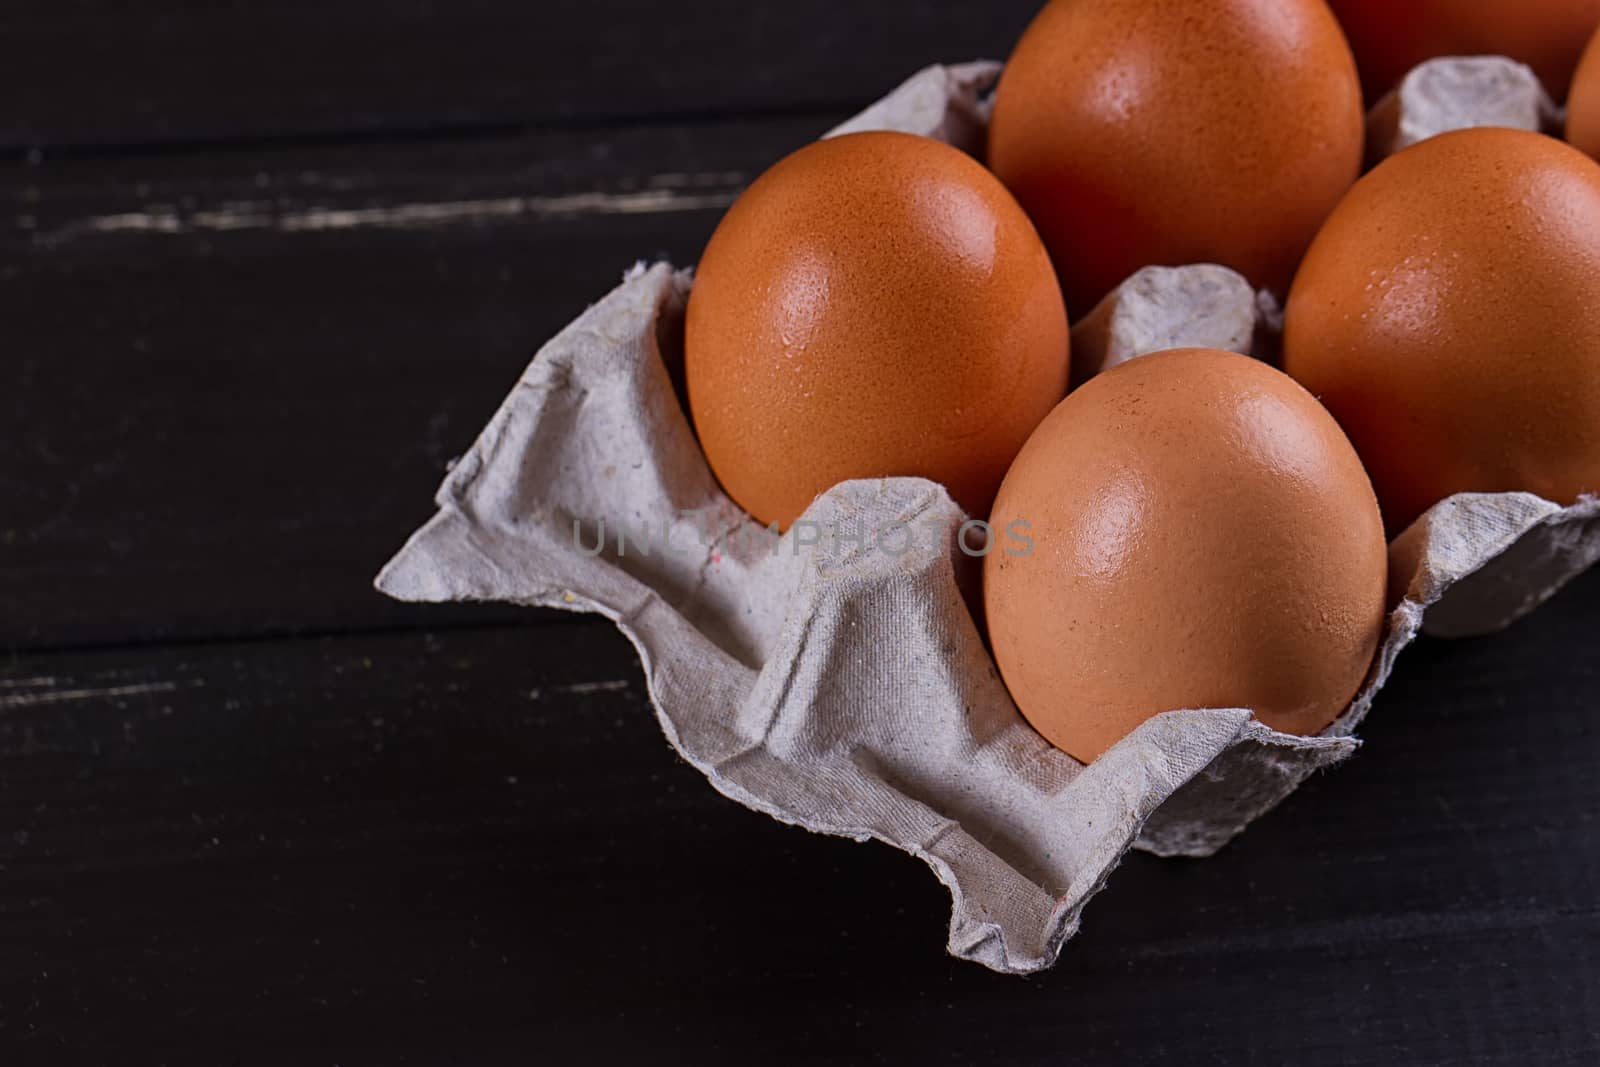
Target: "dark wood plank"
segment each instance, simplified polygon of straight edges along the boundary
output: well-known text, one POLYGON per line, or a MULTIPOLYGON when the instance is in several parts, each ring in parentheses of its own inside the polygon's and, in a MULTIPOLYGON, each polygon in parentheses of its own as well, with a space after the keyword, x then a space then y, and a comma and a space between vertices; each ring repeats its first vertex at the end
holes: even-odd
POLYGON ((36 0, 9 4, 0 14, 6 61, 0 65, 0 149, 75 147, 442 130, 625 118, 842 110, 870 101, 928 62, 1005 57, 1040 0, 821 2, 767 4, 714 0, 662 3, 557 4, 459 0, 450 3, 329 0, 313 4, 127 4, 101 0, 36 0))
POLYGON ((819 118, 545 133, 526 137, 56 162, 16 172, 0 189, 0 315, 8 336, 0 366, 0 648, 345 629, 393 624, 404 616, 368 589, 373 573, 425 517, 447 462, 467 448, 537 347, 645 257, 693 262, 725 205, 749 177, 829 125, 819 118))
POLYGON ((1005 979, 942 956, 947 896, 921 865, 888 849, 811 836, 737 808, 669 754, 646 704, 630 647, 601 623, 15 658, 0 681, 0 1057, 7 1063, 125 1062, 129 1052, 162 1063, 609 1063, 628 1057, 711 1064, 841 1059, 851 1062, 1446 1064, 1593 1064, 1600 1056, 1600 780, 1593 636, 1600 624, 1599 572, 1505 635, 1466 643, 1424 642, 1406 657, 1369 723, 1367 747, 1346 768, 1320 777, 1213 860, 1173 863, 1135 855, 1114 877, 1057 969, 1031 980, 1005 979))

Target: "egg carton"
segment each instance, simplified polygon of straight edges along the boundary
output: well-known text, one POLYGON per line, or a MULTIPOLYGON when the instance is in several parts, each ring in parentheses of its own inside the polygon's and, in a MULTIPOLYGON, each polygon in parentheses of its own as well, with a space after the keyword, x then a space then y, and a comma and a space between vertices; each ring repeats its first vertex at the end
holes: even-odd
MULTIPOLYGON (((1354 733, 1404 647, 1424 628, 1454 635, 1495 630, 1527 612, 1600 556, 1600 500, 1565 508, 1526 494, 1462 495, 1441 503, 1392 544, 1392 568, 1407 594, 1392 614, 1370 676, 1347 712, 1320 737, 1274 733, 1244 709, 1177 710, 1154 717, 1087 767, 1045 743, 1020 717, 973 622, 979 565, 959 531, 965 517, 938 484, 909 478, 848 482, 825 493, 781 539, 751 520, 718 488, 680 402, 684 313, 692 272, 643 264, 543 348, 437 494, 438 513, 410 539, 375 581, 381 591, 405 601, 492 600, 594 613, 609 617, 637 648, 657 718, 670 744, 722 794, 782 821, 824 833, 884 842, 924 860, 952 894, 948 951, 1006 974, 1048 968, 1078 926, 1083 908, 1130 847, 1166 856, 1209 856, 1318 769, 1339 763, 1359 745, 1354 733)), ((1094 369, 1165 347, 1203 344, 1268 355, 1280 320, 1275 304, 1224 267, 1199 266, 1142 270, 1074 329, 1076 356, 1094 369)), ((928 68, 836 132, 896 128, 980 151, 996 63, 928 68)))

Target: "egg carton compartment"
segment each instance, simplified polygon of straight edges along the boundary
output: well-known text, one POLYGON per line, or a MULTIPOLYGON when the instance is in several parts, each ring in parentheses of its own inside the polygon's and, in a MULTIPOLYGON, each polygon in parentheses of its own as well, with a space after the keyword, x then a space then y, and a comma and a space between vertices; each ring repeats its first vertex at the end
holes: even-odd
MULTIPOLYGON (((823 495, 781 539, 747 517, 716 485, 673 384, 681 372, 684 309, 693 274, 662 263, 630 271, 623 283, 544 347, 435 497, 439 509, 377 576, 379 590, 408 601, 492 600, 604 614, 638 649, 656 716, 670 744, 723 795, 787 823, 860 840, 879 840, 924 860, 953 896, 948 951, 1007 974, 1048 968, 1121 857, 1133 846, 1163 855, 1208 856, 1317 770, 1340 762, 1360 744, 1353 734, 1402 650, 1425 625, 1453 634, 1495 629, 1525 613, 1600 556, 1600 500, 1565 508, 1526 494, 1469 495, 1445 500, 1391 545, 1397 605, 1367 681, 1347 712, 1320 737, 1287 736, 1264 727, 1245 709, 1176 710, 1153 718, 1087 767, 1047 744, 1018 714, 985 647, 971 609, 979 565, 965 517, 940 486, 917 478, 848 482, 823 495)), ((1207 344, 1272 358, 1277 304, 1222 267, 1200 265, 1142 270, 1074 328, 1075 359, 1085 374, 1159 348, 1207 344)), ((838 131, 895 128, 980 150, 995 63, 928 68, 838 131)))
POLYGON ((1463 128, 1489 125, 1552 133, 1558 133, 1565 120, 1562 110, 1551 99, 1531 67, 1501 56, 1442 57, 1422 63, 1410 72, 1398 86, 1377 103, 1367 117, 1368 162, 1374 162, 1435 135, 1463 128))

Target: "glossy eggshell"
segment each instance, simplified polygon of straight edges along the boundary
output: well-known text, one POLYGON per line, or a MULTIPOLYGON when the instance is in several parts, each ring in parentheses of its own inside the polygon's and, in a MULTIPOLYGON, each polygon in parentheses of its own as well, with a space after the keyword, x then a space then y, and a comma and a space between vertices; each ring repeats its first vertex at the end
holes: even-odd
POLYGON ((1569 99, 1566 132, 1568 141, 1591 157, 1600 160, 1600 33, 1595 33, 1575 74, 1569 99))
POLYGON ((1315 735, 1342 714, 1365 678, 1382 633, 1388 557, 1376 501, 1357 456, 1333 419, 1295 382, 1263 363, 1214 349, 1187 349, 1142 356, 1092 380, 1065 400, 1035 432, 1004 481, 992 518, 998 544, 984 562, 984 603, 995 659, 1022 713, 1050 742, 1082 761, 1091 761, 1154 714, 1186 708, 1249 708, 1271 728, 1315 735))
POLYGON ((1234 268, 1260 286, 1282 290, 1320 223, 1357 176, 1363 156, 1363 110, 1354 63, 1340 30, 1322 0, 1058 0, 1041 11, 1018 45, 998 86, 989 140, 989 164, 1032 215, 1054 259, 1072 313, 1079 316, 1126 277, 1144 266, 1215 262, 1234 268))
POLYGON ((917 475, 941 482, 970 514, 985 515, 1008 464, 1034 428, 1066 391, 1070 342, 1065 311, 1047 253, 1022 209, 998 181, 969 156, 934 140, 895 133, 861 133, 818 142, 779 162, 742 196, 719 225, 699 266, 687 309, 686 379, 693 422, 713 471, 731 497, 760 521, 788 527, 819 494, 845 479, 917 475))
POLYGON ((1343 425, 1370 470, 1391 532, 1398 533, 1434 503, 1456 493, 1526 490, 1564 504, 1600 487, 1600 166, 1569 146, 1541 134, 1484 127, 1443 134, 1400 152, 1362 179, 1329 220, 1306 258, 1287 303, 1284 368, 1321 399, 1343 425))
POLYGON ((1600 0, 1328 0, 1347 33, 1369 98, 1375 100, 1396 85, 1413 67, 1429 59, 1443 56, 1504 55, 1530 66, 1557 101, 1563 99, 1584 45, 1600 23, 1600 0))

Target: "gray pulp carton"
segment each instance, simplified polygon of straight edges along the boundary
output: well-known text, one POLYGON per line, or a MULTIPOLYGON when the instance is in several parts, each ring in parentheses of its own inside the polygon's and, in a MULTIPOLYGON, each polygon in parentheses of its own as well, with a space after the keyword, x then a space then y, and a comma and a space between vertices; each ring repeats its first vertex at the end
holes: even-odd
MULTIPOLYGON (((848 482, 830 491, 780 540, 753 522, 719 490, 672 385, 682 359, 683 312, 693 275, 663 264, 640 268, 542 348, 468 453, 456 463, 436 495, 439 510, 382 571, 377 588, 404 601, 491 600, 604 614, 638 649, 656 715, 669 743, 722 794, 777 819, 824 833, 882 841, 924 860, 952 893, 948 951, 1007 974, 1048 968, 1078 926, 1082 909, 1130 847, 1165 855, 1208 856, 1317 770, 1340 762, 1359 745, 1354 733, 1401 651, 1424 626, 1458 634, 1494 630, 1529 610, 1600 556, 1600 501, 1564 508, 1525 494, 1458 496, 1439 505, 1392 545, 1392 568, 1407 585, 1366 684, 1343 717, 1318 738, 1276 734, 1242 709, 1179 710, 1155 717, 1088 767, 1046 744, 1020 717, 997 673, 968 607, 978 564, 956 540, 964 517, 939 485, 914 478, 848 482)), ((1201 266, 1138 275, 1075 330, 1074 342, 1110 363, 1178 344, 1225 345, 1243 350, 1275 324, 1276 308, 1219 267, 1201 266)), ((927 68, 839 131, 890 127, 979 148, 997 63, 927 68)))

